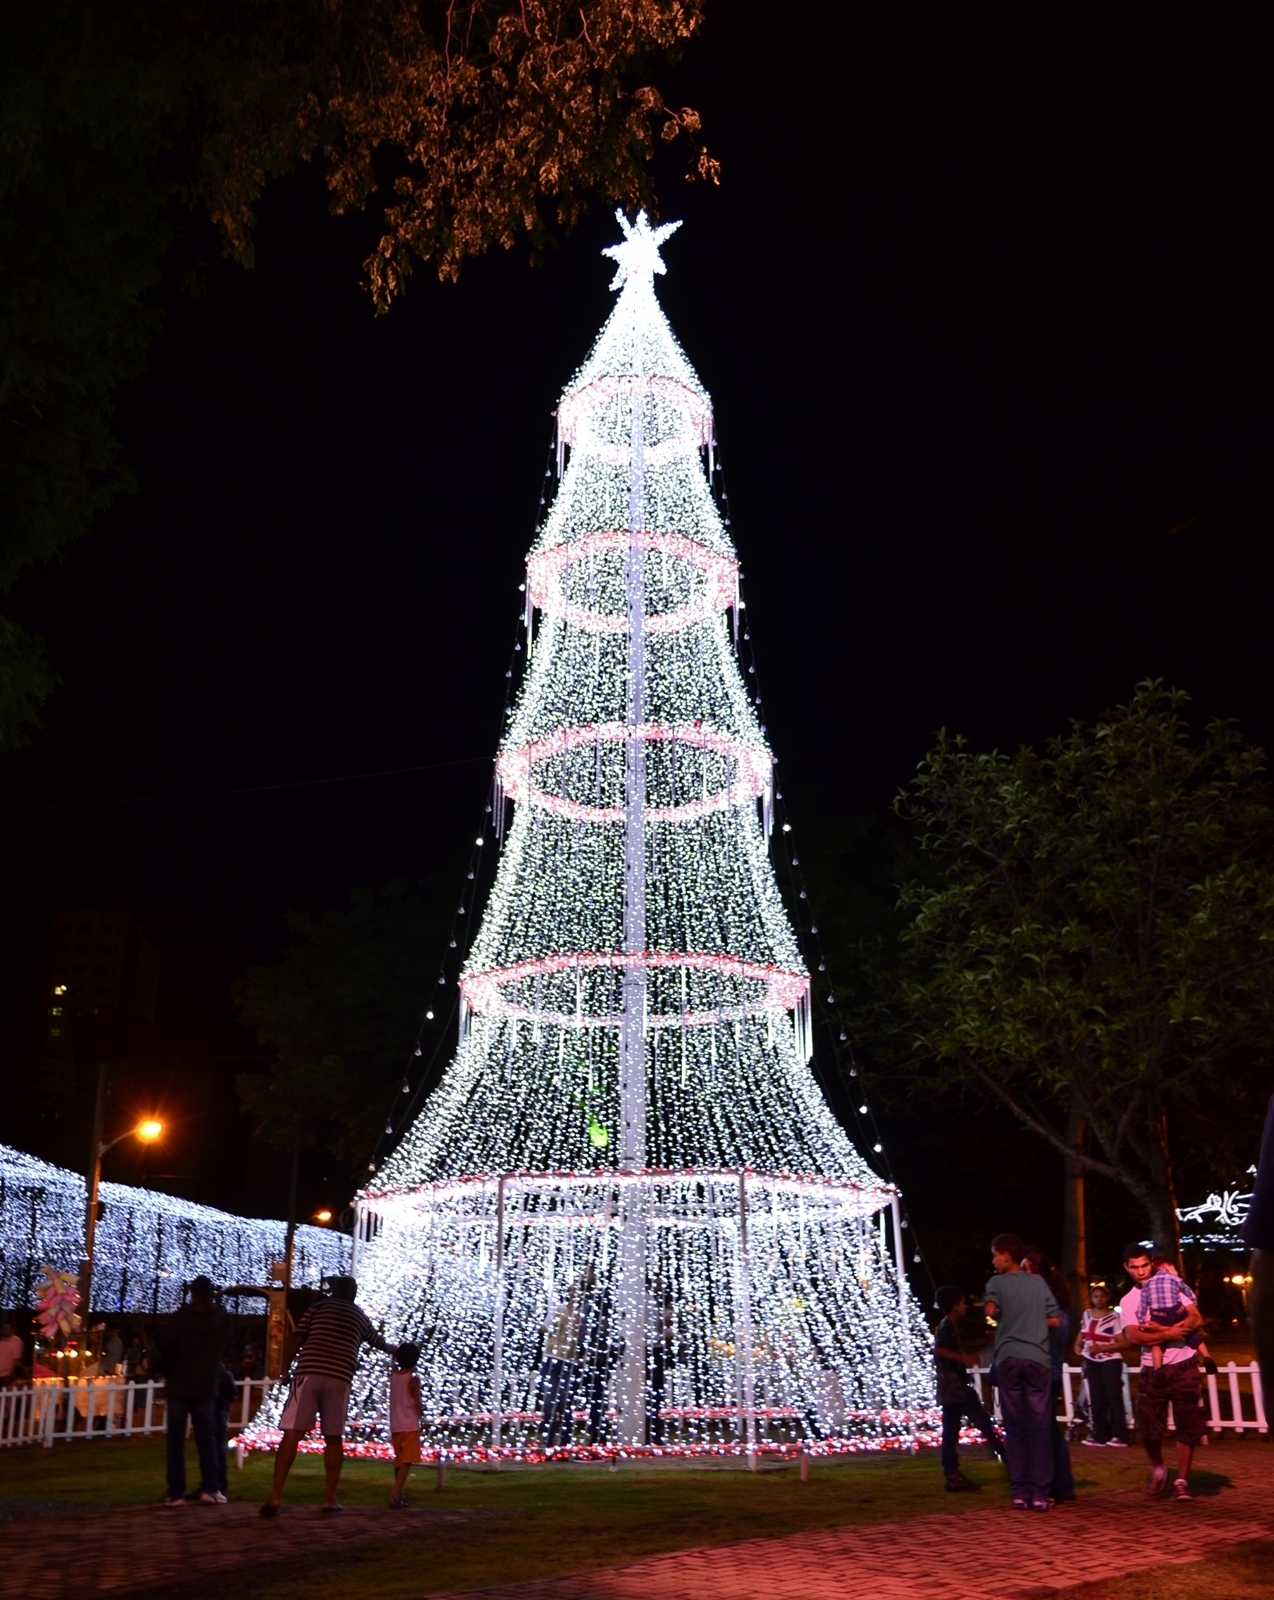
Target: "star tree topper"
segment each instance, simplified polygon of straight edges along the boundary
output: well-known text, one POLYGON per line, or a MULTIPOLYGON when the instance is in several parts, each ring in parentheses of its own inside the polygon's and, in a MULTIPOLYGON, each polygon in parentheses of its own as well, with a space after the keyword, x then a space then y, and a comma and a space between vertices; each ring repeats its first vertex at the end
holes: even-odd
POLYGON ((630 224, 622 210, 616 210, 616 217, 625 235, 624 242, 604 249, 601 253, 617 261, 617 272, 609 287, 613 290, 621 289, 632 278, 643 279, 653 286, 653 274, 666 274, 666 268, 659 253, 659 246, 682 225, 680 221, 673 221, 652 229, 649 224, 646 212, 643 208, 638 214, 635 224, 630 224))

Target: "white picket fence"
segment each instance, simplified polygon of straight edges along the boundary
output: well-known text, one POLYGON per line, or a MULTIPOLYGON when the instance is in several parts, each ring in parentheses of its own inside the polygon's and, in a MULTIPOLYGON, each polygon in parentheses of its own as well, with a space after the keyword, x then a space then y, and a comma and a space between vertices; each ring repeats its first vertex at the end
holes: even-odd
MULTIPOLYGON (((123 1378, 104 1377, 73 1380, 43 1379, 0 1391, 0 1447, 36 1443, 49 1447, 59 1441, 140 1436, 165 1432, 164 1379, 135 1383, 123 1378)), ((239 1380, 228 1423, 232 1433, 246 1427, 272 1386, 272 1379, 239 1380)))
MULTIPOLYGON (((138 1384, 122 1378, 87 1378, 65 1383, 57 1379, 46 1379, 0 1391, 0 1447, 36 1443, 51 1447, 55 1442, 159 1434, 165 1432, 164 1382, 161 1378, 138 1384)), ((1204 1380, 1210 1428, 1218 1433, 1228 1429, 1240 1435, 1249 1429, 1268 1434, 1259 1366, 1228 1363, 1204 1380), (1246 1415, 1240 1378, 1250 1380, 1251 1415, 1246 1415)), ((240 1380, 230 1415, 230 1430, 235 1433, 245 1427, 268 1394, 274 1379, 240 1380)), ((1078 1419, 1083 1373, 1081 1366, 1065 1366, 1058 1418, 1070 1425, 1078 1419)), ((1138 1370, 1125 1365, 1123 1379, 1125 1410, 1130 1428, 1134 1419, 1130 1380, 1138 1370)), ((988 1401, 987 1368, 975 1368, 969 1373, 984 1402, 988 1401)), ((990 1391, 993 1407, 998 1418, 998 1393, 990 1391)))
MULTIPOLYGON (((1209 1428, 1217 1434, 1228 1428, 1239 1435, 1250 1429, 1267 1435, 1268 1428, 1259 1366, 1255 1363, 1241 1365, 1231 1362, 1219 1366, 1218 1375, 1205 1375, 1205 1401, 1209 1415, 1209 1428), (1245 1415, 1241 1377, 1250 1379, 1251 1415, 1245 1415), (1223 1394, 1228 1401, 1228 1408, 1222 1405, 1223 1394)), ((1064 1366, 1058 1417, 1069 1426, 1079 1420, 1078 1406, 1084 1381, 1083 1370, 1081 1366, 1064 1366)), ((1130 1378, 1136 1378, 1138 1369, 1124 1363, 1123 1388, 1126 1418, 1129 1428, 1133 1423, 1133 1402, 1130 1378)), ((984 1403, 988 1403, 987 1368, 975 1368, 969 1373, 984 1403)), ((990 1391, 994 1399, 995 1416, 999 1418, 998 1391, 990 1391)))

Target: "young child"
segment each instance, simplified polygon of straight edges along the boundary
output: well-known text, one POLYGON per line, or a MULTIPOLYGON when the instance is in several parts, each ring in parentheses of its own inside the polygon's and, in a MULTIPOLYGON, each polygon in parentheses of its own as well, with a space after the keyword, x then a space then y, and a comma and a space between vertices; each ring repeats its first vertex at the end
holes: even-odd
POLYGON ((1088 1386, 1092 1425, 1089 1435, 1082 1442, 1085 1446, 1125 1448, 1129 1445, 1123 1391, 1123 1359, 1113 1342, 1123 1326, 1118 1308, 1111 1308, 1107 1284, 1099 1281, 1089 1284, 1091 1306, 1083 1312, 1075 1350, 1082 1358, 1084 1376, 1088 1386))
POLYGON ((935 1331, 934 1355, 938 1378, 938 1397, 942 1410, 943 1425, 941 1457, 947 1490, 951 1492, 977 1491, 981 1485, 969 1479, 960 1471, 957 1449, 961 1424, 966 1417, 972 1426, 979 1429, 996 1454, 1003 1459, 1003 1444, 995 1425, 968 1379, 968 1368, 978 1364, 978 1358, 964 1352, 957 1324, 966 1311, 967 1301, 963 1291, 953 1285, 938 1289, 935 1304, 943 1316, 935 1331))
POLYGON ((390 1381, 390 1430, 394 1450, 395 1472, 393 1492, 389 1501, 390 1508, 402 1508, 408 1504, 404 1492, 411 1465, 421 1461, 421 1421, 422 1407, 420 1385, 414 1369, 420 1357, 420 1347, 413 1343, 402 1343, 394 1353, 394 1369, 390 1381))
MULTIPOLYGON (((1181 1321, 1196 1304, 1194 1292, 1180 1278, 1173 1265, 1165 1256, 1155 1256, 1154 1271, 1141 1288, 1138 1322, 1142 1325, 1172 1326, 1181 1321)), ((1198 1351, 1203 1346, 1202 1336, 1196 1331, 1184 1336, 1181 1342, 1198 1351)), ((1154 1369, 1161 1369, 1163 1362, 1163 1347, 1155 1344, 1151 1349, 1154 1369)), ((1204 1350, 1201 1358, 1208 1359, 1204 1350)))

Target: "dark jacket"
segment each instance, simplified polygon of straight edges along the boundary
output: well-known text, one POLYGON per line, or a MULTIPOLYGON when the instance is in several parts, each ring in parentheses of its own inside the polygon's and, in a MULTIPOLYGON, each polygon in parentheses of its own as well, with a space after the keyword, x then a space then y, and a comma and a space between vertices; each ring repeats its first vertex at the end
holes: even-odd
POLYGON ((162 1330, 158 1342, 158 1364, 165 1379, 167 1392, 173 1399, 194 1400, 211 1399, 216 1394, 220 1367, 231 1350, 233 1327, 229 1314, 220 1306, 203 1307, 185 1303, 177 1312, 168 1326, 162 1330))

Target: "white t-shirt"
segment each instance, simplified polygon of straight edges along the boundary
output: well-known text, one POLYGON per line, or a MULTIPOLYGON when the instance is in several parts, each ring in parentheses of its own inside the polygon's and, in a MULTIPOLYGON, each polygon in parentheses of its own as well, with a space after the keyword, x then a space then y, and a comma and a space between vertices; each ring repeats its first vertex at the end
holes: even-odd
MULTIPOLYGON (((1137 1284, 1121 1300, 1119 1310, 1125 1327, 1137 1327, 1140 1321, 1141 1285, 1137 1284)), ((1182 1363, 1196 1358, 1198 1351, 1187 1345, 1162 1344, 1158 1348, 1162 1351, 1163 1365, 1182 1363)), ((1142 1367, 1153 1367, 1153 1346, 1140 1346, 1142 1367)))
POLYGON ((391 1375, 390 1386, 390 1432, 417 1432, 421 1426, 421 1407, 410 1391, 410 1384, 415 1375, 412 1371, 394 1370, 391 1375))
POLYGON ((11 1376, 14 1366, 21 1361, 24 1353, 24 1345, 22 1339, 15 1334, 0 1340, 0 1379, 6 1379, 11 1376))

